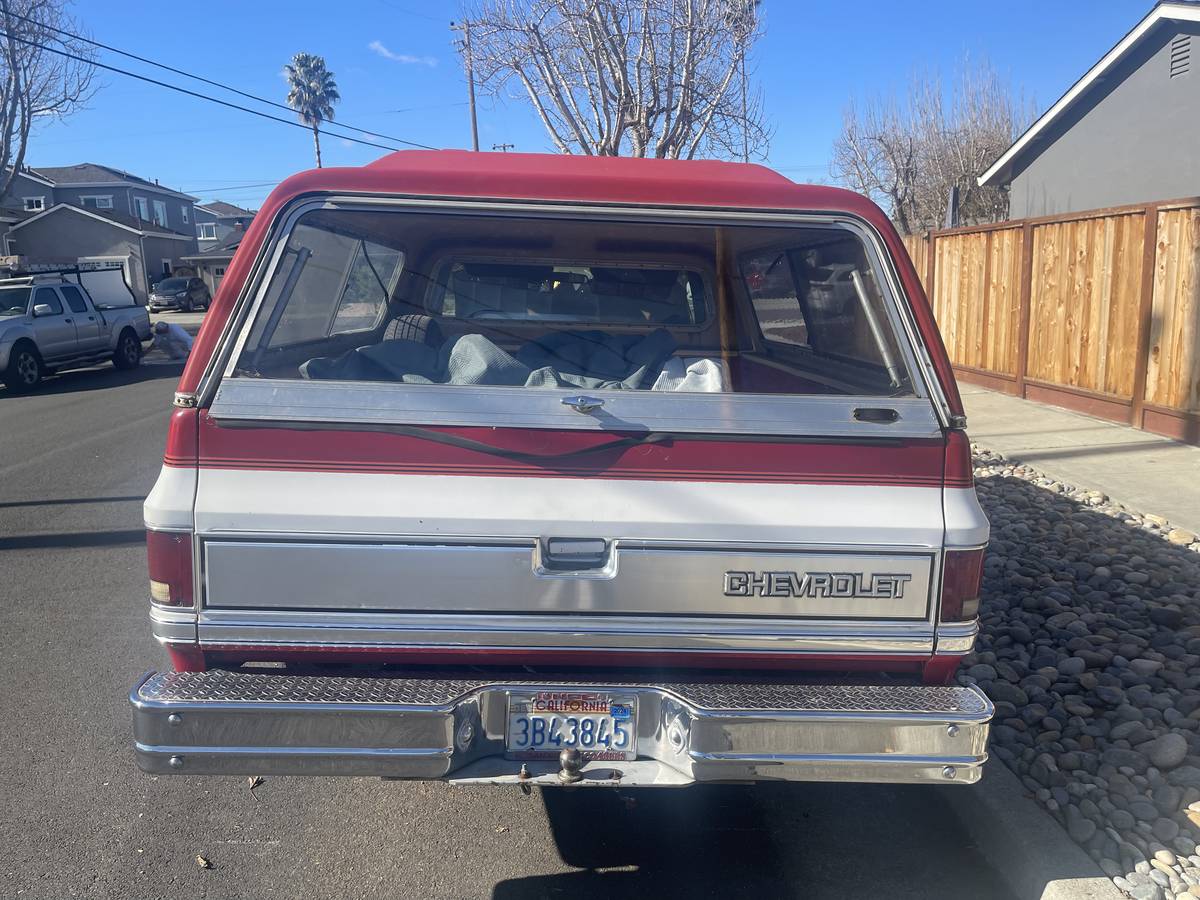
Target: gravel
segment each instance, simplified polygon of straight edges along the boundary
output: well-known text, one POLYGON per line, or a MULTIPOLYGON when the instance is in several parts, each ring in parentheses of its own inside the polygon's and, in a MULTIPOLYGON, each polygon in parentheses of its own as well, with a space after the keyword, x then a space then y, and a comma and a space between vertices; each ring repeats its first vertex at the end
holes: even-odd
POLYGON ((1155 514, 1130 510, 1099 492, 1055 481, 1029 466, 1013 464, 994 452, 975 448, 975 475, 980 500, 992 523, 992 538, 985 567, 980 639, 959 674, 962 684, 977 683, 996 703, 991 752, 1013 769, 1031 793, 1122 889, 1138 899, 1200 896, 1200 618, 1200 538, 1155 514))

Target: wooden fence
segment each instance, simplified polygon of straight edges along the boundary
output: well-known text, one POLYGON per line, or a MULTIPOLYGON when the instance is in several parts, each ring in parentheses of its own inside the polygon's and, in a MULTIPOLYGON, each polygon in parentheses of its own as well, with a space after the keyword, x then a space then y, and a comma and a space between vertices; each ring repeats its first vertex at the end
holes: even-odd
POLYGON ((904 239, 931 302, 956 372, 962 380, 1123 422, 1178 439, 1200 444, 1200 198, 930 232, 904 239))

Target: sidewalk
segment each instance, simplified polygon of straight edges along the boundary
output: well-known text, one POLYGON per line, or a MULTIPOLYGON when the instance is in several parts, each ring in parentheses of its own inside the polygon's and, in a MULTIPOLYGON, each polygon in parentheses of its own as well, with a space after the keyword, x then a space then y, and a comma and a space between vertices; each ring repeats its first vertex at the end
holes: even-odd
POLYGON ((171 310, 167 311, 152 313, 150 317, 152 324, 161 320, 180 325, 190 334, 195 336, 204 319, 206 311, 187 313, 171 310))
POLYGON ((1034 466, 1051 477, 1073 485, 1102 492, 1137 511, 1162 515, 1174 525, 1200 534, 1200 449, 1107 421, 998 393, 974 385, 959 383, 968 417, 968 432, 972 440, 1011 459, 1034 466))

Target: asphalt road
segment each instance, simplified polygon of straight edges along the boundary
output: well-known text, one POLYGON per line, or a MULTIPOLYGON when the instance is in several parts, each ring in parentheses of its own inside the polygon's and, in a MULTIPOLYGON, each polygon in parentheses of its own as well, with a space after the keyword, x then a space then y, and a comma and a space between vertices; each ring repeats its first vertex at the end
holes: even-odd
POLYGON ((135 769, 131 749, 127 691, 141 672, 166 663, 148 632, 141 504, 158 471, 178 365, 161 364, 122 374, 107 367, 52 378, 33 396, 0 397, 0 896, 118 898, 428 897, 497 898, 773 897, 854 898, 1002 897, 1003 890, 942 799, 951 787, 792 785, 707 787, 676 791, 547 791, 525 796, 515 790, 354 779, 270 778, 253 792, 242 778, 150 777, 135 769))

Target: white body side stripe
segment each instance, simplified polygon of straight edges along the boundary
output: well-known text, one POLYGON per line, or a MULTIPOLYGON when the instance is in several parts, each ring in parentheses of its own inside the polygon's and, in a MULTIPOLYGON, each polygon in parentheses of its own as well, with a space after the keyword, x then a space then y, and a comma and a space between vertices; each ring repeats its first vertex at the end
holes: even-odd
MULTIPOLYGON (((198 473, 195 524, 198 534, 411 535, 469 537, 595 537, 611 539, 941 548, 944 531, 941 487, 871 486, 515 477, 480 477, 203 469, 198 473)), ((162 482, 197 476, 187 470, 165 471, 151 499, 157 506, 184 493, 162 487, 162 482)))

